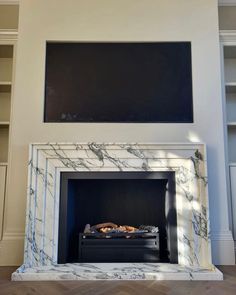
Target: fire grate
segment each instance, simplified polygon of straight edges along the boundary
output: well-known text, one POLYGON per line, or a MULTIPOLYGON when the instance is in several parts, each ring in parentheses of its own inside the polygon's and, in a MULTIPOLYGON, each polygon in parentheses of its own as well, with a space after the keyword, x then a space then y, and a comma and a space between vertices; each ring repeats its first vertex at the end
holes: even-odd
POLYGON ((79 233, 79 262, 160 262, 159 243, 159 233, 79 233))

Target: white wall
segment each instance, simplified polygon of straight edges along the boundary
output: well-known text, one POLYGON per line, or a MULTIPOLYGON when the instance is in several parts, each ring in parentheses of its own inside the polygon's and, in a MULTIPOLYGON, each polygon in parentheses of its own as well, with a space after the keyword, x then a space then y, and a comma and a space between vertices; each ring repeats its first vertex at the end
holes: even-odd
POLYGON ((0 264, 16 264, 21 262, 22 256, 22 234, 24 230, 27 175, 28 143, 33 142, 45 142, 49 141, 70 142, 104 141, 109 142, 184 142, 199 141, 207 143, 208 155, 208 161, 211 227, 213 234, 213 246, 214 262, 224 264, 232 263, 234 258, 232 238, 229 229, 224 157, 220 67, 217 6, 217 0, 144 0, 46 0, 22 0, 20 10, 19 37, 18 45, 12 121, 9 185, 5 211, 4 232, 0 264), (70 40, 77 41, 81 40, 98 41, 192 41, 193 86, 194 106, 194 124, 53 124, 43 123, 45 53, 45 40, 70 40), (16 251, 15 257, 11 259, 9 249, 16 251))

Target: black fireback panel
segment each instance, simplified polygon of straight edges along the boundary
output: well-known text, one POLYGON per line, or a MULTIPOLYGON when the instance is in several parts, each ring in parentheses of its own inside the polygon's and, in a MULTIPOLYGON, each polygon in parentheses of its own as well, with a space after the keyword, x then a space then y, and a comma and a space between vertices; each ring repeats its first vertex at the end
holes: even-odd
MULTIPOLYGON (((177 263, 177 222, 175 200, 175 172, 121 172, 76 172, 70 173, 66 172, 61 174, 60 216, 59 227, 58 263, 75 262, 79 261, 78 249, 79 247, 79 234, 83 232, 86 223, 95 224, 108 221, 123 225, 128 224, 133 226, 146 225, 154 225, 159 227, 159 236, 160 242, 158 246, 158 253, 154 251, 157 255, 155 260, 153 255, 144 255, 144 248, 141 256, 141 248, 136 251, 137 255, 132 257, 127 254, 122 256, 126 262, 132 261, 139 262, 144 261, 148 262, 159 261, 177 263), (152 256, 152 260, 147 258, 152 256), (146 261, 143 257, 147 257, 146 261)), ((115 257, 104 260, 98 257, 95 261, 113 262, 117 261, 115 257)), ((122 252, 121 247, 118 251, 122 252)))

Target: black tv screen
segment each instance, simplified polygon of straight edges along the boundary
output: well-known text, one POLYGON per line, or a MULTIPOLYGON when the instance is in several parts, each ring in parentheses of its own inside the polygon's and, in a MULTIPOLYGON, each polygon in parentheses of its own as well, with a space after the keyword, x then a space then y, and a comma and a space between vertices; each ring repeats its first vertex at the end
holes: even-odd
POLYGON ((184 123, 193 122, 192 74, 191 57, 191 42, 150 42, 146 43, 134 42, 130 43, 124 42, 103 43, 87 42, 74 43, 48 42, 46 46, 46 69, 44 122, 140 122, 184 123))

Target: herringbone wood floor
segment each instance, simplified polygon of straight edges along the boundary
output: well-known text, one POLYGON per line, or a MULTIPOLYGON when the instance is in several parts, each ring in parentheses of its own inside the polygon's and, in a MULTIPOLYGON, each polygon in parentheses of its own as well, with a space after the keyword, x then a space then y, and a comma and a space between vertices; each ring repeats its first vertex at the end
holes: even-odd
POLYGON ((10 274, 16 269, 12 267, 0 267, 0 294, 3 295, 50 295, 58 295, 62 294, 71 295, 79 294, 84 295, 157 295, 196 295, 201 295, 205 294, 210 295, 236 295, 236 266, 225 266, 223 267, 219 267, 224 274, 224 281, 217 282, 211 281, 198 282, 180 281, 103 281, 68 281, 46 282, 10 282, 10 274))

